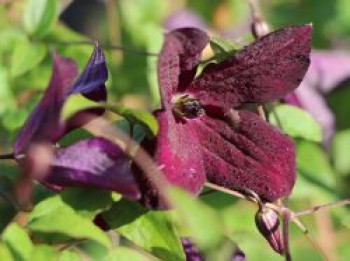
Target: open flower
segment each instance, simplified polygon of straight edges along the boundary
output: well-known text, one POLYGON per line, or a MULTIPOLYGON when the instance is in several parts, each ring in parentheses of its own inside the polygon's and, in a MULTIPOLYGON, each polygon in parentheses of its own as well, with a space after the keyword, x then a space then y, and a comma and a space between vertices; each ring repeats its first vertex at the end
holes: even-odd
MULTIPOLYGON (((103 109, 88 109, 79 112, 64 122, 61 121, 61 112, 64 104, 69 95, 79 93, 94 101, 106 101, 106 89, 105 84, 108 74, 102 49, 96 46, 85 68, 76 81, 77 69, 75 62, 69 59, 60 57, 57 53, 53 52, 53 71, 49 85, 42 98, 27 120, 19 133, 14 146, 14 153, 25 172, 37 170, 40 162, 29 154, 34 146, 51 146, 70 130, 82 126, 90 117, 84 117, 91 114, 99 115, 103 113, 103 109)), ((69 186, 88 186, 103 189, 114 190, 130 198, 136 198, 140 195, 129 166, 129 159, 118 146, 103 138, 96 137, 82 140, 65 148, 54 148, 46 175, 41 175, 40 181, 49 187, 57 189, 69 186)), ((31 177, 36 175, 32 172, 31 177)))
POLYGON ((236 53, 223 62, 206 66, 199 76, 195 77, 203 48, 208 44, 208 35, 201 30, 192 28, 178 29, 167 34, 158 61, 158 75, 162 105, 161 110, 156 112, 159 128, 154 154, 156 161, 171 184, 178 185, 195 194, 199 193, 206 180, 224 187, 244 192, 248 189, 254 191, 265 201, 273 201, 281 197, 289 195, 295 182, 295 159, 293 143, 290 139, 253 112, 244 109, 247 103, 263 103, 282 98, 288 93, 297 88, 306 73, 309 63, 311 25, 304 25, 281 29, 265 36, 236 53))

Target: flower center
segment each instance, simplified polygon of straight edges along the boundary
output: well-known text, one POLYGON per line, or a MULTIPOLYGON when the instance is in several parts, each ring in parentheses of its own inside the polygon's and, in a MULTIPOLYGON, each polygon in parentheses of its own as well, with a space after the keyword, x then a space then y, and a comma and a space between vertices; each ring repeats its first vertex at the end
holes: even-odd
POLYGON ((175 97, 173 105, 173 110, 176 116, 177 116, 181 118, 187 117, 185 118, 195 118, 200 116, 204 114, 204 110, 199 100, 191 97, 190 96, 186 94, 187 95, 182 95, 178 97, 175 97))

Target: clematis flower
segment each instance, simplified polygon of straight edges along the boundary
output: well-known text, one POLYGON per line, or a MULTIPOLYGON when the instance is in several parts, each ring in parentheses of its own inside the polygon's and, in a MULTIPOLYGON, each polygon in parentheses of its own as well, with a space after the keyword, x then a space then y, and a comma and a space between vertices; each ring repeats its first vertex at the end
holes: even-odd
MULTIPOLYGON (((78 93, 94 101, 106 101, 107 96, 105 84, 108 74, 102 49, 96 46, 85 68, 79 77, 74 81, 77 75, 77 66, 73 60, 60 57, 57 53, 53 52, 53 71, 49 85, 42 98, 28 118, 19 133, 14 146, 14 153, 18 161, 22 165, 24 172, 39 169, 36 165, 41 163, 37 160, 30 160, 36 158, 25 154, 31 152, 33 147, 38 146, 52 145, 68 132, 75 128, 80 127, 87 122, 87 114, 101 115, 104 109, 88 109, 79 112, 64 122, 61 121, 61 112, 66 99, 73 94, 78 93), (25 155, 24 160, 20 155, 25 155)), ((49 169, 39 181, 51 188, 58 189, 71 186, 85 186, 116 191, 130 198, 136 198, 140 195, 129 166, 129 159, 118 146, 103 138, 96 137, 82 140, 65 148, 53 148, 49 169)), ((35 172, 30 174, 35 177, 35 172)))
MULTIPOLYGON (((162 103, 161 108, 156 114, 159 126, 154 152, 155 159, 169 182, 179 186, 197 195, 206 180, 221 186, 243 192, 249 190, 256 192, 264 201, 272 201, 290 194, 295 181, 295 159, 293 143, 290 139, 253 112, 244 109, 246 104, 267 102, 281 98, 299 86, 309 66, 311 25, 284 28, 267 35, 241 50, 221 63, 207 65, 199 76, 195 77, 203 48, 208 44, 208 35, 201 30, 192 28, 178 29, 167 34, 158 61, 158 78, 162 103)), ((144 189, 144 197, 154 196, 154 190, 144 189)))

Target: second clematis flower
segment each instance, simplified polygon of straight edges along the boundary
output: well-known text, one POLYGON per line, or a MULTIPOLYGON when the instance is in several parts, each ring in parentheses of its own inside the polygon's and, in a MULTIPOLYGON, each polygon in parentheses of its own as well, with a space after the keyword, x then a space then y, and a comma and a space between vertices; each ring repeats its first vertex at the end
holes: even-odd
MULTIPOLYGON (((161 99, 161 109, 155 113, 159 126, 159 130, 153 151, 156 162, 170 183, 177 185, 195 194, 199 193, 206 180, 223 187, 244 192, 251 189, 265 201, 274 201, 279 198, 289 195, 295 182, 295 158, 293 142, 290 138, 268 123, 257 114, 245 108, 247 104, 259 104, 279 99, 299 86, 308 68, 310 50, 311 24, 280 29, 265 36, 239 51, 221 63, 211 63, 197 76, 197 68, 200 63, 201 53, 210 40, 207 34, 199 29, 189 28, 178 29, 167 34, 158 61, 158 77, 161 99)), ((155 190, 145 189, 144 194, 145 198, 155 195, 155 190)))
POLYGON ((34 154, 43 151, 43 157, 51 151, 52 155, 47 164, 47 170, 38 177, 39 181, 51 188, 56 189, 73 186, 85 186, 116 191, 129 198, 135 199, 139 198, 139 191, 130 168, 130 160, 117 145, 101 137, 96 137, 82 140, 65 148, 58 148, 53 145, 68 132, 83 125, 89 120, 91 115, 100 115, 105 111, 101 108, 81 110, 65 121, 61 121, 61 115, 64 104, 69 96, 78 93, 93 101, 106 101, 107 96, 105 84, 108 74, 105 61, 105 57, 100 47, 96 46, 82 73, 77 77, 78 70, 74 61, 70 59, 61 57, 53 51, 53 70, 49 85, 39 103, 34 109, 20 131, 14 145, 14 153, 15 157, 23 169, 24 175, 35 175, 40 169, 41 159, 34 154), (39 147, 48 148, 47 153, 39 147))

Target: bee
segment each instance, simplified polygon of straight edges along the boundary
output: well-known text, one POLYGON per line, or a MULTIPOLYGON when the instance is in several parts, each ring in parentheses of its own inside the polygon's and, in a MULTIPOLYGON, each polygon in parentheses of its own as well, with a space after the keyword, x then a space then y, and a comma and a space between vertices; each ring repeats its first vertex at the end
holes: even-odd
POLYGON ((187 94, 183 95, 179 96, 181 97, 175 97, 175 100, 173 104, 173 110, 176 116, 180 117, 181 118, 196 118, 204 114, 205 112, 199 100, 191 97, 187 94))

